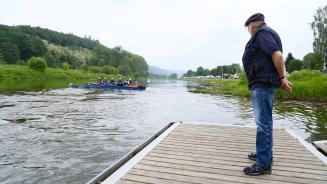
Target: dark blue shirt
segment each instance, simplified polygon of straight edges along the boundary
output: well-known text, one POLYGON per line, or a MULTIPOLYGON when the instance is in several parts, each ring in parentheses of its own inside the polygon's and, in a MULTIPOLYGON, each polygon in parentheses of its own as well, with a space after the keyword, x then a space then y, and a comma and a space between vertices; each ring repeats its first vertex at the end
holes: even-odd
POLYGON ((277 51, 281 51, 282 53, 282 45, 279 37, 277 38, 274 37, 272 33, 265 31, 260 31, 257 36, 257 40, 259 48, 267 55, 270 56, 275 52, 277 51), (278 42, 280 43, 277 43, 278 42))
POLYGON ((278 51, 282 51, 282 44, 279 36, 274 30, 270 28, 264 23, 260 26, 255 34, 251 38, 246 45, 242 60, 243 64, 248 80, 248 87, 251 89, 256 86, 272 86, 279 87, 280 85, 279 77, 274 65, 272 58, 272 53, 278 51))

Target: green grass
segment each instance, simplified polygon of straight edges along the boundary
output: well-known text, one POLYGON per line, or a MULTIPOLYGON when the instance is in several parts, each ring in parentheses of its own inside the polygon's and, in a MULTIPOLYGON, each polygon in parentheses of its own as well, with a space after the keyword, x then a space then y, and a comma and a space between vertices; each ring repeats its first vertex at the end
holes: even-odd
POLYGON ((45 72, 40 72, 35 70, 29 69, 29 68, 25 66, 7 65, 0 65, 0 79, 34 79, 32 80, 38 79, 43 80, 47 79, 60 80, 76 80, 93 79, 97 79, 95 78, 100 77, 114 78, 121 77, 118 75, 95 74, 93 73, 85 73, 81 71, 77 70, 67 70, 56 68, 47 68, 45 72))
MULTIPOLYGON (((278 89, 274 97, 280 99, 293 100, 303 100, 308 101, 327 102, 327 75, 320 72, 306 71, 300 71, 298 72, 293 72, 288 78, 293 84, 293 91, 290 93, 284 91, 280 89, 278 89)), ((207 87, 203 89, 192 90, 192 92, 199 93, 206 93, 215 95, 220 94, 228 94, 246 97, 250 97, 250 92, 247 87, 247 83, 246 79, 237 80, 227 79, 197 79, 196 81, 203 85, 207 87)))
POLYGON ((198 80, 197 81, 202 85, 206 86, 207 87, 203 89, 199 89, 191 90, 191 92, 200 93, 204 93, 216 95, 219 94, 228 94, 240 96, 249 97, 250 95, 250 93, 246 85, 240 85, 240 80, 226 79, 204 79, 198 80))
POLYGON ((312 101, 327 102, 327 75, 320 72, 304 71, 300 71, 298 72, 293 72, 289 77, 289 82, 290 80, 293 84, 293 92, 289 93, 286 92, 279 89, 276 94, 276 98, 287 99, 304 100, 308 101, 312 101))

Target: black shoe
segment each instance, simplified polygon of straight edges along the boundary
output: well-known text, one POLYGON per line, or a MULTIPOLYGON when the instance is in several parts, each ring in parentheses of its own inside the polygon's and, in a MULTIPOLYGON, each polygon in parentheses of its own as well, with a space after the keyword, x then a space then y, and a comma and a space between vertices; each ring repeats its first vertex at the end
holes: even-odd
MULTIPOLYGON (((256 153, 251 153, 249 154, 248 155, 248 159, 253 160, 251 161, 256 161, 256 153)), ((271 159, 271 164, 273 164, 273 155, 271 159)))
POLYGON ((249 155, 248 153, 248 158, 253 161, 256 161, 256 153, 250 153, 249 155))
POLYGON ((252 165, 252 166, 244 168, 244 170, 243 170, 245 174, 252 176, 256 176, 268 174, 271 174, 272 170, 271 172, 271 166, 267 167, 264 167, 258 166, 255 164, 252 165))

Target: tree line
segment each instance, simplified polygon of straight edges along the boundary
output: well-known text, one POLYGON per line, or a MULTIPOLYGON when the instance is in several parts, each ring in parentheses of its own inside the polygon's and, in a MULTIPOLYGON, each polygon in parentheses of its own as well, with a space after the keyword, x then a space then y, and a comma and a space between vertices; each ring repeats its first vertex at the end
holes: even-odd
POLYGON ((185 74, 182 75, 185 77, 202 76, 212 75, 215 76, 229 75, 233 75, 241 72, 241 68, 239 64, 235 63, 235 64, 228 65, 218 66, 212 69, 203 68, 202 66, 198 67, 195 71, 192 70, 188 70, 185 74))
POLYGON ((33 57, 40 57, 44 59, 49 67, 72 69, 81 69, 88 72, 101 73, 129 75, 135 77, 143 77, 148 76, 148 65, 143 57, 132 53, 125 50, 121 47, 109 48, 103 45, 98 41, 86 36, 82 38, 72 34, 73 33, 66 34, 38 27, 24 26, 12 26, 0 25, 0 63, 7 64, 13 64, 26 65, 26 61, 33 57))
POLYGON ((286 70, 290 73, 294 71, 305 70, 317 70, 321 71, 323 68, 323 61, 320 55, 316 53, 309 53, 302 58, 304 59, 297 59, 293 57, 292 53, 288 53, 287 58, 286 56, 285 64, 286 70))

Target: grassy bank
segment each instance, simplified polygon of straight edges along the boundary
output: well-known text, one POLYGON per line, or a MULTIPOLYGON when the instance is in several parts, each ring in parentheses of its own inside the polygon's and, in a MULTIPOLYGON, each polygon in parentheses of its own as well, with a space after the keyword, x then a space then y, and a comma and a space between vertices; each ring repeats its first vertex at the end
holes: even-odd
MULTIPOLYGON (((323 74, 319 72, 305 71, 300 71, 298 72, 293 72, 288 78, 293 84, 293 92, 289 93, 282 90, 278 89, 274 97, 280 99, 293 100, 301 100, 323 102, 327 102, 327 75, 323 74)), ((195 80, 206 88, 201 89, 192 90, 192 92, 199 93, 206 93, 215 95, 220 94, 228 94, 246 97, 250 97, 250 92, 247 87, 247 82, 245 78, 240 80, 226 79, 197 79, 195 80)))
POLYGON ((0 65, 0 80, 3 79, 29 79, 34 80, 39 79, 43 80, 47 79, 56 80, 78 80, 97 79, 95 78, 100 77, 114 78, 121 77, 118 75, 95 74, 93 73, 85 73, 81 71, 75 70, 67 70, 56 68, 47 68, 45 72, 41 72, 29 69, 29 68, 25 66, 7 65, 0 65))

